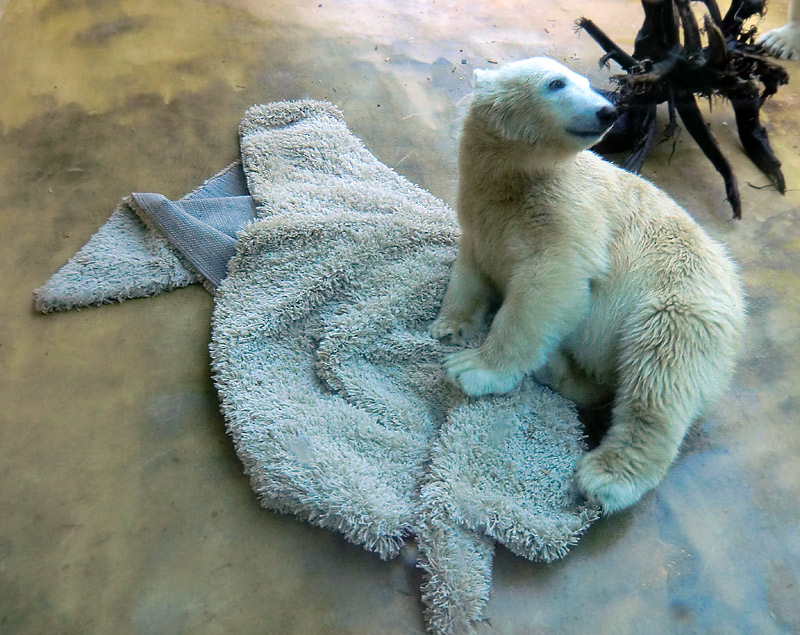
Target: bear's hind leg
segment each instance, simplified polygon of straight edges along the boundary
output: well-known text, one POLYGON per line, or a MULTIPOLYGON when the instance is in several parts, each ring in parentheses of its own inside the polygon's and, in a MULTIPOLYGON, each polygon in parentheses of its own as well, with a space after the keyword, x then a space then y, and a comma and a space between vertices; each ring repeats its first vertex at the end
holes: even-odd
POLYGON ((582 369, 574 358, 560 349, 557 349, 550 354, 546 363, 533 374, 537 382, 548 387, 573 402, 579 407, 592 406, 610 401, 613 394, 613 388, 599 384, 595 381, 582 369))
POLYGON ((678 453, 683 438, 692 420, 672 417, 668 413, 652 410, 642 403, 621 403, 614 407, 611 427, 599 446, 579 459, 577 463, 575 476, 578 487, 591 499, 601 504, 605 513, 611 513, 632 505, 663 479, 678 453))
POLYGON ((687 312, 683 310, 663 309, 637 316, 624 326, 626 334, 621 341, 617 388, 610 429, 598 447, 578 460, 575 477, 579 488, 590 498, 600 503, 607 514, 633 504, 663 479, 676 456, 688 428, 701 413, 709 399, 725 386, 732 367, 734 346, 727 330, 717 322, 705 321, 687 312))

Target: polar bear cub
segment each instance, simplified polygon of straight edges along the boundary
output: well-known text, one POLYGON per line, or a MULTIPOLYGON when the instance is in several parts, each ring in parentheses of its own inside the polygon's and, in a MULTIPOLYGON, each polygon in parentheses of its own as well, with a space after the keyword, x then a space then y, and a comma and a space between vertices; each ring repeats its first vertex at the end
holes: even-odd
POLYGON ((446 362, 446 373, 471 396, 511 391, 527 372, 581 406, 614 396, 611 427, 599 446, 578 460, 575 477, 578 487, 608 513, 627 507, 660 482, 676 456, 688 427, 727 386, 741 341, 745 319, 743 295, 736 269, 722 247, 708 236, 681 207, 650 183, 618 168, 586 150, 603 136, 617 116, 611 104, 590 87, 588 80, 549 58, 534 58, 475 73, 475 91, 460 137, 458 215, 463 235, 439 316, 429 329, 434 337, 463 343, 482 324, 492 306, 499 306, 483 345, 451 355, 446 362))

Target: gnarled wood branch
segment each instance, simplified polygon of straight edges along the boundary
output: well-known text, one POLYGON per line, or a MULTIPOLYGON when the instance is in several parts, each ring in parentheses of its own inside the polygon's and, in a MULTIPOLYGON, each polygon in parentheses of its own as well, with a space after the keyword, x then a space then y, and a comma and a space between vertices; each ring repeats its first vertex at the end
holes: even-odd
POLYGON ((607 136, 594 149, 607 154, 625 149, 631 153, 622 166, 632 171, 638 172, 655 141, 657 104, 667 102, 670 115, 667 137, 674 133, 676 112, 689 133, 723 177, 727 197, 735 218, 741 218, 741 205, 735 174, 698 109, 695 94, 711 99, 716 96, 730 100, 734 109, 740 140, 747 155, 782 194, 786 190, 780 163, 769 144, 767 132, 759 120, 761 104, 788 81, 788 74, 782 66, 766 58, 765 52, 754 42, 755 28, 744 30, 744 22, 755 14, 764 15, 766 0, 733 0, 724 18, 715 0, 700 0, 709 12, 702 18, 707 44, 703 45, 701 30, 691 8, 691 0, 642 0, 644 22, 636 37, 633 54, 626 53, 592 21, 582 17, 576 23, 577 28, 585 30, 605 52, 601 64, 615 60, 627 73, 612 78, 620 88, 610 96, 623 113, 607 136))

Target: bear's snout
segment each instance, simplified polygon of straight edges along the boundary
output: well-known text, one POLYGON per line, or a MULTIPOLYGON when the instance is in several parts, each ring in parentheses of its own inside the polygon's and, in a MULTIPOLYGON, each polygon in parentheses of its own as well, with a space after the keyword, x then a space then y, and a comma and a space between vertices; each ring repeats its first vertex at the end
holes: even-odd
POLYGON ((618 112, 616 108, 608 106, 604 106, 597 111, 596 114, 597 118, 602 126, 606 128, 610 127, 614 123, 618 116, 618 112))

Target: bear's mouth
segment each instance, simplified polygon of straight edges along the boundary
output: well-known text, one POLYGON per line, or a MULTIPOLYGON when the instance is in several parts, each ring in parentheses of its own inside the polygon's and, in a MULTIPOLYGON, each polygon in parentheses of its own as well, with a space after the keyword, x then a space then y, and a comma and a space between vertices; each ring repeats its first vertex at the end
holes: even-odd
POLYGON ((608 129, 592 130, 584 130, 566 129, 567 133, 580 138, 585 139, 600 138, 608 129))

